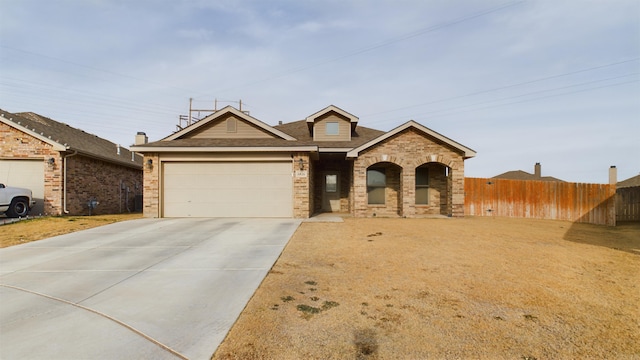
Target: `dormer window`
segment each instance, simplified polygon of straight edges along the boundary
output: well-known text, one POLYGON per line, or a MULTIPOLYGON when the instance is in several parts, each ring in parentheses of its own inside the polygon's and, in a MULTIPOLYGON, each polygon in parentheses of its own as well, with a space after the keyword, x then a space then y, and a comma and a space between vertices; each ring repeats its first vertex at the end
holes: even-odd
POLYGON ((337 122, 326 122, 326 135, 339 135, 339 123, 337 122))
POLYGON ((237 120, 234 118, 228 118, 226 121, 226 125, 227 133, 236 133, 237 131, 237 120))

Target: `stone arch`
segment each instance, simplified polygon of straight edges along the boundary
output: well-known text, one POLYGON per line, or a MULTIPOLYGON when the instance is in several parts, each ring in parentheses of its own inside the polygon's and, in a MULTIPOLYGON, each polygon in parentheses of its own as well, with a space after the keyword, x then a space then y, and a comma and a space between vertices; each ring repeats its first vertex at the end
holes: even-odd
POLYGON ((406 168, 407 165, 405 160, 392 155, 388 155, 385 160, 382 156, 375 156, 367 157, 363 163, 364 167, 368 168, 373 165, 380 163, 390 163, 394 165, 398 166, 402 169, 406 168))
POLYGON ((414 169, 422 165, 429 163, 439 163, 444 165, 452 169, 456 168, 456 161, 450 157, 444 154, 428 154, 418 158, 414 161, 412 165, 414 169))

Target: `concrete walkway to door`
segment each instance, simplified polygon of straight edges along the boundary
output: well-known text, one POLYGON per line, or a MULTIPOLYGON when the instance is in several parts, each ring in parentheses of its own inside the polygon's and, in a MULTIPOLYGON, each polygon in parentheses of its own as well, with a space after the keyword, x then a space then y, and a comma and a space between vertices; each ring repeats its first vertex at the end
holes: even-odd
POLYGON ((118 223, 0 250, 0 359, 209 359, 223 339, 301 222, 291 219, 143 219, 118 223))

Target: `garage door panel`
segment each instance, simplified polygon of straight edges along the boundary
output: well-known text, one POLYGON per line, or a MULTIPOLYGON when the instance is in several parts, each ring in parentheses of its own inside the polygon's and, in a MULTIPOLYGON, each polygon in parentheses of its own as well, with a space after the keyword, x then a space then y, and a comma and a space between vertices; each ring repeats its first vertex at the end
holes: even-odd
POLYGON ((292 189, 291 162, 200 162, 185 162, 183 163, 165 163, 163 169, 163 216, 168 217, 292 217, 292 189))
POLYGON ((10 186, 26 188, 31 190, 33 198, 36 202, 36 204, 29 214, 34 215, 44 214, 44 163, 42 159, 35 160, 17 159, 5 159, 0 161, 0 183, 10 186))

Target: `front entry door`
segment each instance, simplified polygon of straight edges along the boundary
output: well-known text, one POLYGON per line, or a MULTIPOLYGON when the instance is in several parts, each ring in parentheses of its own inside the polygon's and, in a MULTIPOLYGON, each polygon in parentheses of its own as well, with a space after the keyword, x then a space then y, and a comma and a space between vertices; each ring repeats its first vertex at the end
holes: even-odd
POLYGON ((323 205, 322 209, 326 212, 340 212, 340 197, 339 176, 338 172, 327 172, 323 174, 323 205))

